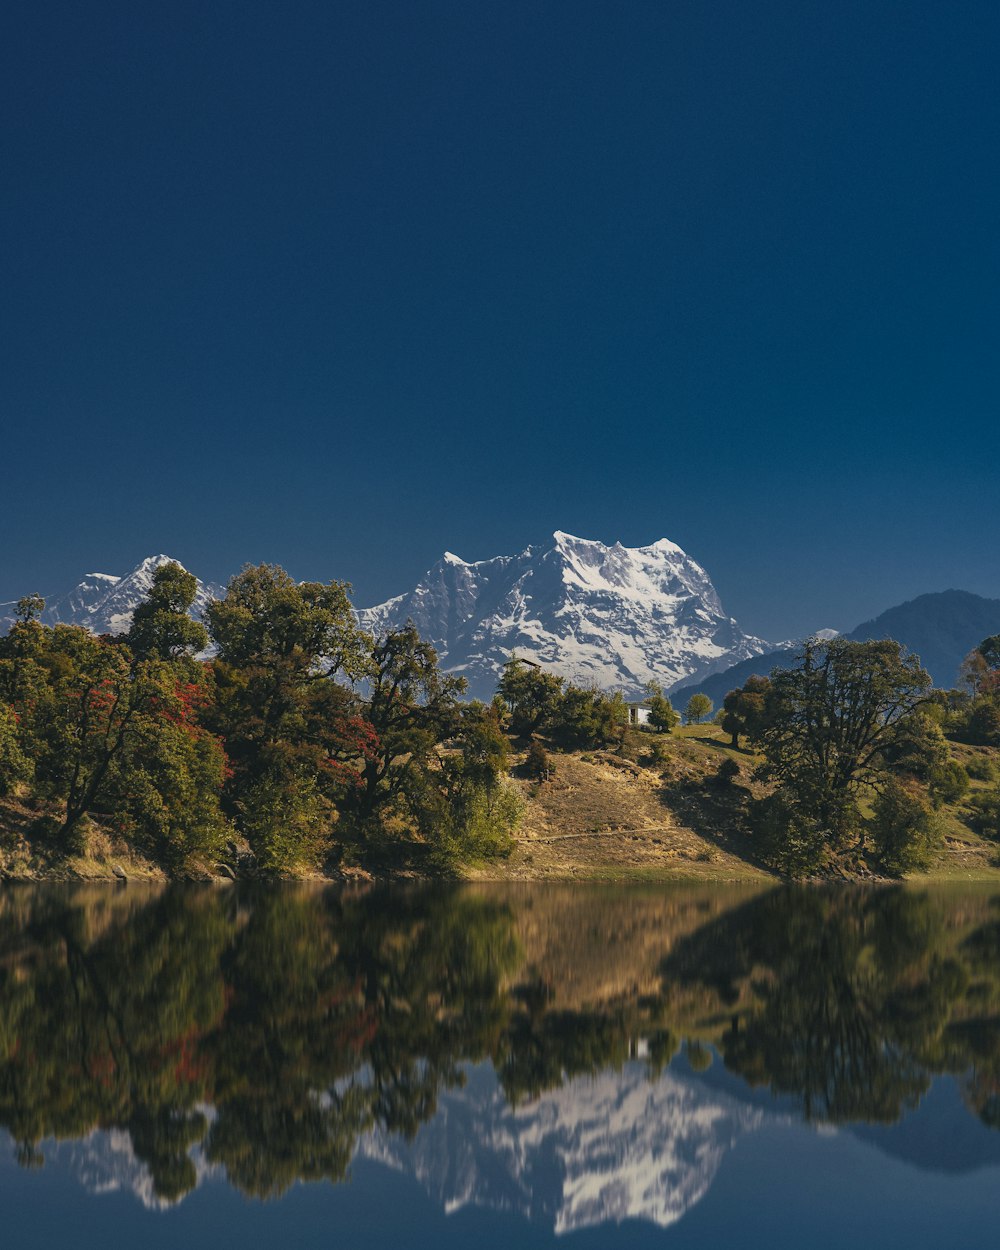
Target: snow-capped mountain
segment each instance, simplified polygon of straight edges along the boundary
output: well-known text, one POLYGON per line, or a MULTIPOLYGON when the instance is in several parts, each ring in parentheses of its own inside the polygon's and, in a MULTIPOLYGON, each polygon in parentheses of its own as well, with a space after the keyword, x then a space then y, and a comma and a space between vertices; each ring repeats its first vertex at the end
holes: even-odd
POLYGON ((376 1131, 360 1140, 358 1154, 413 1175, 448 1213, 469 1205, 512 1211, 552 1228, 558 1234, 635 1218, 668 1227, 707 1194, 722 1159, 741 1136, 760 1127, 765 1113, 691 1078, 666 1072, 651 1082, 645 1065, 634 1061, 619 1071, 576 1078, 530 1102, 510 1107, 491 1068, 471 1070, 466 1087, 441 1094, 436 1115, 410 1140, 376 1131))
POLYGON ((500 672, 512 652, 535 661, 580 684, 623 690, 627 696, 640 698, 650 680, 669 687, 769 650, 770 644, 744 633, 724 609, 706 571, 675 544, 665 538, 646 547, 631 548, 578 538, 557 530, 549 543, 527 548, 523 553, 469 563, 448 552, 424 576, 413 591, 358 613, 363 626, 377 635, 412 620, 420 634, 434 644, 444 668, 468 678, 470 695, 489 698, 500 672))
MULTIPOLYGON (((157 567, 173 562, 171 557, 162 554, 146 558, 125 576, 103 573, 89 573, 69 592, 48 600, 41 620, 47 624, 71 624, 83 626, 98 634, 119 634, 129 630, 133 611, 149 592, 157 567)), ((200 617, 211 600, 224 594, 224 588, 199 581, 192 614, 200 617)), ((6 630, 14 619, 14 604, 0 604, 0 629, 6 630)))

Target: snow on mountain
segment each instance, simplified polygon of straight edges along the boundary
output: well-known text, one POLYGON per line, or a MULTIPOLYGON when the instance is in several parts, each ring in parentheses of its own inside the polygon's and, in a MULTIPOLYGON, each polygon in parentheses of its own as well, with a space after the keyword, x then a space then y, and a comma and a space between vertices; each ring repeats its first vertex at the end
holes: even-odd
MULTIPOLYGON (((133 611, 149 592, 157 568, 173 561, 171 557, 161 554, 146 558, 125 576, 103 573, 88 573, 71 591, 47 601, 41 620, 47 624, 71 624, 84 626, 97 634, 118 634, 126 632, 130 625, 133 611)), ((224 593, 224 588, 199 581, 192 614, 200 617, 209 603, 224 593)), ((13 604, 1 604, 0 609, 0 628, 7 629, 14 619, 13 604)))
POLYGON ((534 1100, 510 1107, 491 1069, 471 1069, 466 1087, 440 1094, 437 1115, 410 1140, 376 1131, 361 1139, 358 1154, 414 1176, 448 1213, 469 1205, 513 1211, 560 1234, 630 1219, 644 1220, 666 1228, 706 1195, 722 1160, 740 1137, 760 1127, 765 1113, 691 1079, 666 1072, 651 1082, 645 1064, 632 1062, 619 1071, 576 1078, 534 1100))
POLYGON ((490 697, 502 668, 512 653, 534 660, 580 684, 623 690, 629 697, 640 697, 653 679, 668 687, 769 650, 768 643, 744 633, 724 611, 706 570, 666 538, 645 547, 610 546, 556 531, 550 543, 530 547, 519 554, 469 563, 448 552, 424 576, 413 591, 358 613, 363 627, 378 635, 411 619, 421 634, 435 645, 444 668, 467 677, 471 695, 490 697))

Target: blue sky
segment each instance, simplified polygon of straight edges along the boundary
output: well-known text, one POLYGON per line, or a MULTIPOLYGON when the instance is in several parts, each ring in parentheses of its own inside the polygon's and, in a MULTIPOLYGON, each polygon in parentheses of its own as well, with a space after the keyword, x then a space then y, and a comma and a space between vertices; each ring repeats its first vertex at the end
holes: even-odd
POLYGON ((956 586, 999 597, 1000 231, 1000 9, 995 2, 573 2, 130 3, 7 2, 0 17, 2 151, 0 329, 0 599, 63 588, 87 570, 125 571, 147 553, 169 551, 206 578, 223 579, 246 561, 277 560, 299 577, 351 579, 361 604, 404 591, 446 547, 471 560, 518 549, 556 529, 636 545, 669 536, 709 568, 726 605, 748 630, 777 639, 825 625, 848 627, 913 594, 956 586))

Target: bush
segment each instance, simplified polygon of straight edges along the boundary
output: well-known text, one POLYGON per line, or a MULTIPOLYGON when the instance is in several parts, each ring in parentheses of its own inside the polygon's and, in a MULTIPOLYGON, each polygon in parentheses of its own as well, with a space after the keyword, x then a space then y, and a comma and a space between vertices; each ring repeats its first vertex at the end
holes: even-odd
POLYGON ((990 782, 997 778, 997 765, 987 754, 973 756, 966 762, 965 767, 968 776, 975 780, 990 782))
POLYGON ((972 822, 975 828, 985 836, 1000 840, 1000 785, 986 792, 975 795, 970 801, 969 805, 972 810, 972 822))
POLYGON ((965 795, 969 788, 969 773, 961 764, 954 760, 950 760, 931 769, 928 778, 930 791, 936 805, 943 803, 956 803, 965 795))
POLYGON ((806 815, 790 795, 779 791, 757 804, 752 816, 753 826, 764 862, 782 874, 794 877, 806 876, 817 871, 827 860, 830 835, 820 822, 806 815))
POLYGON ((527 754, 524 766, 526 774, 531 778, 538 780, 547 779, 553 771, 548 754, 540 742, 536 740, 531 743, 527 754))
POLYGON ((877 797, 869 830, 872 847, 883 869, 893 875, 899 875, 928 866, 934 849, 941 843, 941 832, 938 820, 917 790, 892 779, 877 797))

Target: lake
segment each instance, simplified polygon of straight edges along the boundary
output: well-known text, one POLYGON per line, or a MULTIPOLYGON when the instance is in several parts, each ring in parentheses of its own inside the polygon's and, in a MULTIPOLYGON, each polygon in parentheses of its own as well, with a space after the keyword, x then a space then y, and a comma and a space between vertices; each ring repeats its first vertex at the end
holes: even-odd
POLYGON ((989 888, 511 886, 389 887, 364 891, 243 883, 231 887, 26 885, 0 887, 0 1182, 5 1246, 280 1246, 665 1246, 993 1246, 1000 1228, 1000 897, 989 888))

